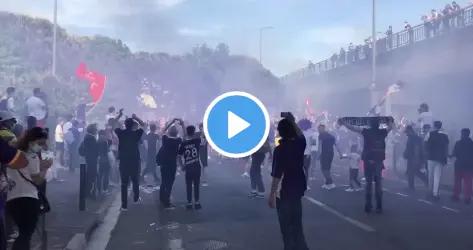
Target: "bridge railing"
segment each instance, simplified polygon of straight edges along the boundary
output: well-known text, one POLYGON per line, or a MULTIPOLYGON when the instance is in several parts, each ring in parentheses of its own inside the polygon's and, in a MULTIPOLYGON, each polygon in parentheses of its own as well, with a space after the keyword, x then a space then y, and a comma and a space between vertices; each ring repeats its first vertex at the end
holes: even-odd
MULTIPOLYGON (((393 34, 380 37, 377 41, 377 55, 415 44, 422 41, 447 34, 452 30, 456 30, 473 25, 473 5, 470 5, 452 16, 442 18, 435 21, 427 22, 401 31, 393 34)), ((348 50, 343 54, 335 54, 330 58, 314 64, 312 63, 306 67, 283 77, 282 79, 301 78, 309 75, 318 74, 358 62, 359 61, 368 59, 372 57, 372 45, 367 43, 363 46, 357 46, 348 50)))

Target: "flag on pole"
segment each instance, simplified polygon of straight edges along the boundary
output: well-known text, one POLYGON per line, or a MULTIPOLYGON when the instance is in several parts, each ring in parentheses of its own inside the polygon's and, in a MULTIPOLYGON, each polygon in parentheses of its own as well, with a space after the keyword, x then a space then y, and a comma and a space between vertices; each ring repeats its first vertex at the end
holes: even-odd
POLYGON ((87 65, 84 63, 80 63, 80 64, 76 70, 76 74, 78 78, 82 80, 86 80, 89 84, 89 94, 91 97, 94 104, 97 104, 101 99, 104 93, 105 88, 106 78, 103 74, 93 71, 88 70, 87 65))

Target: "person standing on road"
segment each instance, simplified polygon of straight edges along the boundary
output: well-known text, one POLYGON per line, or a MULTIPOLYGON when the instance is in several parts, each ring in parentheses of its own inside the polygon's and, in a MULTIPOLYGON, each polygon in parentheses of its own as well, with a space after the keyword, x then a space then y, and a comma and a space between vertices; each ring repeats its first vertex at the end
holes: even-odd
POLYGON ((208 162, 208 142, 205 136, 203 125, 201 122, 199 125, 199 133, 198 133, 201 139, 201 143, 199 151, 201 164, 202 164, 202 186, 207 188, 208 184, 208 180, 206 170, 207 172, 208 162))
POLYGON ((48 136, 47 132, 41 128, 37 127, 28 131, 24 137, 19 143, 19 149, 25 152, 29 163, 25 168, 19 170, 7 169, 7 172, 11 186, 7 196, 7 208, 19 230, 19 234, 12 247, 12 250, 29 250, 31 239, 36 227, 40 214, 40 206, 38 194, 38 187, 45 182, 45 177, 47 170, 52 166, 52 160, 41 161, 38 155, 47 144, 48 136))
POLYGON ((36 118, 37 124, 38 126, 43 127, 44 127, 46 123, 46 119, 48 114, 47 105, 44 99, 43 98, 44 96, 40 89, 41 88, 35 88, 33 91, 33 96, 29 97, 26 101, 27 115, 36 118))
POLYGON ((332 163, 334 156, 334 147, 336 148, 340 156, 343 156, 339 149, 336 142, 336 138, 326 130, 326 126, 322 124, 318 126, 319 136, 319 157, 321 165, 322 172, 325 178, 325 183, 321 188, 329 190, 336 188, 331 175, 331 171, 332 163))
POLYGON ((372 117, 369 122, 371 127, 367 129, 351 125, 341 120, 338 121, 350 130, 362 134, 364 139, 364 145, 362 155, 362 159, 364 163, 364 167, 366 183, 365 212, 370 214, 372 210, 372 202, 373 182, 375 182, 376 212, 381 214, 383 210, 382 193, 382 170, 384 169, 384 165, 386 146, 386 138, 391 130, 393 129, 393 121, 388 122, 386 129, 380 129, 380 120, 376 117, 372 117))
POLYGON ((350 151, 351 152, 342 158, 344 158, 348 159, 349 171, 349 187, 344 191, 349 192, 353 192, 362 190, 361 188, 361 184, 358 177, 359 175, 359 169, 361 161, 361 157, 358 150, 358 146, 355 144, 351 146, 350 151))
POLYGON ((127 211, 128 207, 128 187, 131 181, 133 189, 133 199, 136 204, 140 199, 139 193, 140 169, 141 165, 140 160, 139 144, 144 132, 145 131, 139 127, 144 125, 143 121, 133 114, 132 117, 125 120, 125 129, 118 128, 114 130, 119 140, 118 157, 120 161, 119 166, 121 181, 121 199, 122 203, 121 208, 122 211, 127 211))
POLYGON ((441 131, 442 127, 442 121, 435 121, 433 131, 429 135, 426 145, 427 149, 428 163, 429 183, 430 189, 430 195, 433 200, 437 201, 440 199, 439 194, 439 190, 441 177, 443 168, 447 164, 449 139, 447 135, 441 131))
POLYGON ((97 188, 99 195, 106 194, 108 193, 110 173, 111 168, 111 164, 109 156, 110 150, 111 141, 107 140, 107 134, 105 130, 100 130, 98 134, 98 169, 97 188))
MULTIPOLYGON (((203 209, 200 202, 200 184, 201 172, 200 153, 199 153, 201 142, 201 138, 195 134, 196 129, 193 125, 186 127, 186 137, 181 144, 179 148, 179 155, 181 155, 182 165, 185 171, 186 188, 187 198, 187 202, 186 208, 191 209, 195 208, 197 210, 203 209)), ((184 126, 183 122, 181 119, 180 123, 183 128, 184 126)))
POLYGON ((312 127, 312 122, 307 119, 303 119, 298 122, 298 125, 302 131, 306 140, 306 146, 304 154, 304 169, 306 178, 307 188, 309 191, 310 189, 309 181, 310 177, 311 169, 310 170, 312 158, 311 157, 312 147, 315 145, 313 144, 315 141, 313 137, 313 133, 311 129, 312 127))
POLYGON ((470 129, 466 128, 461 130, 461 139, 458 141, 456 143, 453 150, 452 157, 456 157, 455 166, 455 178, 453 201, 459 201, 460 194, 462 189, 462 182, 463 184, 463 188, 464 200, 467 205, 471 203, 472 190, 473 168, 473 141, 470 137, 470 129))
POLYGON ((254 198, 265 199, 265 190, 262 173, 262 166, 266 156, 270 149, 269 141, 266 141, 262 147, 258 151, 251 155, 250 179, 251 187, 251 191, 249 195, 250 198, 254 198))
POLYGON ((156 157, 156 161, 158 166, 160 166, 161 175, 160 196, 160 201, 162 205, 166 209, 173 209, 176 207, 170 202, 170 197, 175 179, 177 170, 177 159, 179 147, 183 140, 178 136, 178 131, 175 125, 175 123, 179 120, 175 119, 164 128, 163 132, 162 141, 162 145, 156 157))
POLYGON ((405 128, 405 132, 407 136, 407 141, 404 153, 404 157, 407 161, 407 172, 409 189, 414 192, 415 188, 415 184, 414 182, 416 176, 422 180, 427 187, 428 183, 428 180, 426 175, 420 171, 424 166, 424 145, 423 147, 424 142, 422 138, 416 133, 413 127, 409 125, 405 128))
POLYGON ((98 169, 99 149, 98 145, 97 138, 98 129, 96 124, 89 124, 86 129, 86 134, 82 143, 79 148, 79 154, 85 158, 87 169, 87 186, 86 184, 87 195, 92 198, 95 198, 96 193, 97 189, 97 175, 98 169))
POLYGON ((154 179, 156 185, 160 185, 159 184, 160 181, 156 171, 157 166, 156 163, 156 157, 158 149, 158 143, 160 138, 158 134, 156 132, 158 127, 154 124, 150 124, 150 132, 145 136, 144 140, 146 143, 146 166, 142 174, 141 178, 144 183, 145 174, 151 173, 154 179))
POLYGON ((272 172, 271 174, 273 178, 268 203, 271 208, 277 208, 279 222, 284 244, 284 250, 308 250, 303 230, 302 217, 302 198, 307 188, 306 178, 304 171, 304 153, 306 145, 306 141, 303 134, 296 124, 293 116, 282 119, 279 123, 277 129, 281 138, 280 143, 274 150, 272 172))

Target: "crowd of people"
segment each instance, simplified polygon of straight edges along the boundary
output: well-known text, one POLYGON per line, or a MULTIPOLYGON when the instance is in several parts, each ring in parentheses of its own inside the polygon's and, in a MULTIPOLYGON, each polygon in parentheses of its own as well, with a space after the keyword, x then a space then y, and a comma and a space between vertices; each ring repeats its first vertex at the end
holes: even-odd
MULTIPOLYGON (((471 11, 467 12, 455 0, 441 9, 432 9, 430 13, 422 16, 421 20, 423 23, 423 37, 415 37, 414 28, 408 21, 405 21, 403 29, 400 33, 394 34, 392 26, 389 26, 383 37, 377 40, 377 49, 379 53, 391 50, 395 48, 411 44, 418 40, 428 39, 450 31, 453 28, 463 27, 465 24, 465 20, 471 20, 471 11)), ((309 62, 307 68, 311 71, 319 72, 340 67, 344 65, 353 63, 372 56, 373 40, 371 37, 364 40, 364 44, 356 45, 349 43, 347 49, 341 48, 339 54, 335 53, 327 60, 317 63, 309 62)))
MULTIPOLYGON (((25 109, 28 116, 22 120, 18 106, 14 100, 15 88, 8 88, 0 103, 0 159, 2 163, 0 199, 1 246, 5 249, 7 236, 17 229, 18 234, 13 237, 13 249, 30 249, 30 242, 40 215, 48 212, 50 208, 46 191, 46 179, 60 180, 54 170, 61 167, 73 173, 82 162, 86 167, 86 194, 90 198, 107 195, 113 182, 121 182, 121 211, 128 211, 128 190, 131 183, 134 202, 140 203, 140 184, 144 183, 147 176, 151 176, 159 190, 159 199, 163 208, 170 210, 175 209, 171 196, 176 176, 184 171, 185 177, 187 210, 201 210, 201 187, 208 185, 205 173, 210 151, 201 124, 191 125, 178 118, 164 122, 144 122, 135 113, 126 117, 124 109, 118 111, 112 106, 100 124, 88 122, 78 114, 59 117, 54 130, 47 129, 48 108, 47 101, 40 89, 35 89, 32 96, 25 101, 25 109)), ((363 170, 366 196, 364 210, 370 214, 374 208, 377 213, 383 213, 382 188, 383 171, 393 165, 386 160, 387 155, 406 159, 406 173, 409 189, 415 191, 415 177, 419 178, 429 189, 428 197, 434 202, 440 199, 440 182, 442 174, 450 158, 455 158, 455 172, 453 201, 459 201, 462 191, 465 204, 471 204, 473 171, 473 142, 470 137, 470 129, 461 129, 461 137, 452 148, 441 121, 436 121, 427 104, 421 104, 418 110, 419 114, 418 120, 410 123, 405 120, 383 120, 379 117, 361 118, 361 123, 330 116, 326 113, 319 117, 302 117, 297 123, 294 116, 288 113, 272 126, 268 140, 259 150, 246 159, 251 198, 269 198, 269 206, 277 208, 284 242, 288 249, 307 249, 302 229, 302 211, 301 200, 316 174, 316 166, 320 165, 321 175, 325 179, 321 189, 329 191, 337 187, 331 172, 333 164, 345 166, 349 175, 347 192, 357 192, 362 190, 359 174, 363 170), (265 161, 271 165, 272 182, 269 194, 265 193, 264 174, 265 161), (405 144, 404 154, 387 152, 388 143, 405 144)))

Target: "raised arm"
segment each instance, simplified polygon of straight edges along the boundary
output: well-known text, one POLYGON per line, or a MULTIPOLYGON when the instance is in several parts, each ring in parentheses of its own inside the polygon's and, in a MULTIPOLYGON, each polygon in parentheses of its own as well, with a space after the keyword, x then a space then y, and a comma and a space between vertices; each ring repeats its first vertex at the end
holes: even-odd
POLYGON ((115 119, 117 120, 115 121, 118 121, 122 118, 123 114, 123 110, 124 112, 123 108, 119 110, 119 114, 118 115, 115 119))
POLYGON ((134 115, 133 113, 132 118, 138 122, 141 127, 143 127, 145 125, 144 121, 139 118, 135 113, 134 115))
POLYGON ((166 134, 167 130, 172 126, 177 119, 173 119, 172 121, 167 123, 167 124, 163 130, 163 134, 166 134))
POLYGON ((353 132, 355 132, 361 134, 363 130, 361 127, 350 125, 352 124, 349 124, 342 119, 340 119, 339 122, 340 125, 345 126, 345 127, 353 132))

